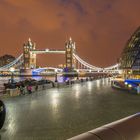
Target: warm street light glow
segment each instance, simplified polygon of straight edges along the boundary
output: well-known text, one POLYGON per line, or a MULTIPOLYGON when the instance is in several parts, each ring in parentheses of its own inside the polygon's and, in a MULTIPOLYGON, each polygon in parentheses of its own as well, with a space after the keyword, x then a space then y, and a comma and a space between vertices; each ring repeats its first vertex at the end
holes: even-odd
POLYGON ((55 70, 56 74, 58 71, 56 68, 55 70))
POLYGON ((79 69, 75 70, 78 72, 79 72, 79 69))
POLYGON ((10 72, 14 72, 15 70, 14 66, 13 68, 12 66, 10 69, 10 72))

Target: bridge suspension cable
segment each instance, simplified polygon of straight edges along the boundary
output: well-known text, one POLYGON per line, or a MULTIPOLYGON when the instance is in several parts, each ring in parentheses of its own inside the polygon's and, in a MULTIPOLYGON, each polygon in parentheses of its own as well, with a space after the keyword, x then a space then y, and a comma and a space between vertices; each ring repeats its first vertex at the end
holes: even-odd
POLYGON ((104 68, 104 70, 109 70, 118 69, 120 64, 118 62, 117 64, 104 68))
POLYGON ((103 70, 103 68, 97 67, 90 64, 86 62, 77 55, 75 54, 72 55, 75 57, 78 62, 79 62, 87 68, 92 69, 90 70, 95 70, 100 71, 98 70, 103 70))
MULTIPOLYGON (((118 70, 119 66, 119 64, 117 64, 104 68, 94 66, 88 63, 82 59, 76 54, 73 54, 73 55, 78 62, 86 68, 94 71, 98 71, 107 70, 107 71, 114 70, 118 70)), ((23 54, 20 55, 20 56, 10 63, 4 66, 0 67, 0 70, 10 69, 9 68, 14 66, 18 67, 16 66, 21 66, 22 65, 24 61, 23 58, 23 54)))
POLYGON ((23 54, 20 55, 20 56, 10 63, 1 67, 0 66, 0 70, 8 69, 9 68, 14 66, 14 65, 18 66, 22 64, 23 62, 23 54))

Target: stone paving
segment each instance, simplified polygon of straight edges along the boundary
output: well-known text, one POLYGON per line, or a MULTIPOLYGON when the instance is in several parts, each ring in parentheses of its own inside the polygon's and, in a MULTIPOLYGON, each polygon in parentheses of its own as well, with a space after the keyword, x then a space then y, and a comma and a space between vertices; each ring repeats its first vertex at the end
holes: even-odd
POLYGON ((111 122, 122 118, 140 111, 140 96, 136 95, 129 94, 122 91, 118 91, 111 88, 108 79, 101 80, 97 80, 69 86, 58 88, 54 88, 36 92, 36 93, 29 95, 15 97, 9 98, 4 99, 5 104, 7 109, 7 114, 5 123, 3 128, 0 132, 0 140, 64 140, 71 137, 111 122))

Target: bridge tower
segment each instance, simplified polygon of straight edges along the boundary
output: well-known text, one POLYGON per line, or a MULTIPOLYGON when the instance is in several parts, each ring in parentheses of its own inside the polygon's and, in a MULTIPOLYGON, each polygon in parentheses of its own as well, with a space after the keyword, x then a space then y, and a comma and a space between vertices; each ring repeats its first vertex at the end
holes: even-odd
POLYGON ((31 39, 29 38, 27 43, 24 43, 23 47, 23 51, 24 63, 24 69, 31 69, 36 68, 36 54, 32 53, 33 49, 34 51, 36 47, 35 43, 32 43, 31 39))
POLYGON ((75 57, 74 59, 73 54, 76 52, 75 49, 76 51, 75 42, 72 41, 71 36, 68 42, 67 41, 65 45, 66 51, 65 50, 66 64, 66 68, 70 71, 72 71, 75 67, 75 57))

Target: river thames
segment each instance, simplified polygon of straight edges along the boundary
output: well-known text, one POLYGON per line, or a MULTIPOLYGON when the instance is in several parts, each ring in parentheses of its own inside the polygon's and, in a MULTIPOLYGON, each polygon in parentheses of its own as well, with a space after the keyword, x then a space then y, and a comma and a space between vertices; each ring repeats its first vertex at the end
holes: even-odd
POLYGON ((117 120, 127 116, 131 115, 140 111, 140 96, 113 89, 110 86, 110 80, 106 78, 107 79, 96 80, 68 86, 59 88, 53 88, 37 92, 30 95, 21 96, 4 99, 7 111, 6 121, 3 128, 0 132, 1 140, 64 140, 79 134, 117 120))

